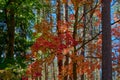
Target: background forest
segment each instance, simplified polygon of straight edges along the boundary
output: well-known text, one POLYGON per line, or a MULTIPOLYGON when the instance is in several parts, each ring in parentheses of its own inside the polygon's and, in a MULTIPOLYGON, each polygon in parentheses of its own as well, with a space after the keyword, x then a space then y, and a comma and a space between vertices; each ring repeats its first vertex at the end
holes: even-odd
POLYGON ((0 0, 0 80, 120 80, 120 0, 0 0))

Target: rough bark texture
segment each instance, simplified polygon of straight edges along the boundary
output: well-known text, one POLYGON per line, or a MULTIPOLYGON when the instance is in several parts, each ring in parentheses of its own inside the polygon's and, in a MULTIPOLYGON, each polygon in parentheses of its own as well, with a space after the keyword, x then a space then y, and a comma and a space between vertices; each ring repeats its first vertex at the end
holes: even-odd
POLYGON ((102 80, 112 80, 112 65, 111 50, 111 31, 110 20, 111 22, 110 17, 110 0, 102 0, 102 80))

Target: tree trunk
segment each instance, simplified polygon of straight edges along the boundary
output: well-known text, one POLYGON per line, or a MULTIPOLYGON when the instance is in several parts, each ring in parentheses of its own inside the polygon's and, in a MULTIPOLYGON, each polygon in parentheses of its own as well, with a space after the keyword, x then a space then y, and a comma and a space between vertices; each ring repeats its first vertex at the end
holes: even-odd
MULTIPOLYGON (((59 0, 57 0, 57 32, 59 37, 60 33, 59 28, 61 19, 61 15, 60 11, 61 11, 60 7, 61 5, 61 1, 59 0)), ((63 75, 61 74, 62 68, 62 60, 58 58, 63 55, 61 54, 59 54, 57 55, 58 59, 58 64, 59 76, 63 75)))
POLYGON ((15 15, 13 6, 12 6, 14 2, 14 0, 10 0, 7 2, 9 2, 8 6, 9 5, 13 7, 10 7, 9 13, 8 11, 8 7, 6 7, 6 20, 8 32, 7 31, 8 37, 8 46, 7 51, 6 58, 13 58, 14 54, 14 40, 15 26, 15 22, 14 15, 15 15))
MULTIPOLYGON (((78 12, 79 8, 77 7, 75 14, 75 21, 74 26, 73 37, 74 41, 76 38, 77 30, 78 18, 78 12)), ((77 70, 76 72, 77 68, 77 63, 75 62, 73 62, 73 80, 77 80, 77 70)), ((76 56, 76 46, 74 46, 74 53, 76 56)))
POLYGON ((102 80, 112 80, 112 60, 111 56, 112 58, 111 53, 111 31, 110 20, 111 22, 110 16, 111 18, 110 13, 110 2, 112 1, 108 0, 102 0, 102 80))
MULTIPOLYGON (((83 44, 85 44, 85 40, 86 28, 86 5, 83 5, 83 10, 84 14, 83 12, 84 16, 83 14, 84 17, 83 22, 84 26, 83 31, 83 44)), ((81 53, 82 56, 85 56, 85 46, 82 47, 83 51, 81 53)), ((84 75, 85 74, 81 75, 81 80, 84 80, 84 75)), ((83 61, 84 63, 84 60, 83 61)), ((83 67, 84 67, 84 66, 83 65, 83 67)))
MULTIPOLYGON (((68 22, 68 0, 67 1, 65 4, 65 21, 68 22)), ((64 64, 66 66, 68 66, 69 60, 69 53, 68 53, 65 55, 66 59, 66 60, 64 64)), ((68 80, 67 77, 68 79, 68 74, 64 77, 64 80, 68 80)), ((68 72, 68 68, 65 70, 68 72)), ((68 27, 68 26, 67 25, 67 27, 68 27)))
POLYGON ((53 60, 52 67, 52 71, 53 69, 52 76, 53 74, 52 78, 53 76, 53 80, 56 80, 55 69, 54 61, 53 60))
POLYGON ((48 80, 48 67, 47 63, 43 64, 45 65, 45 80, 48 80))

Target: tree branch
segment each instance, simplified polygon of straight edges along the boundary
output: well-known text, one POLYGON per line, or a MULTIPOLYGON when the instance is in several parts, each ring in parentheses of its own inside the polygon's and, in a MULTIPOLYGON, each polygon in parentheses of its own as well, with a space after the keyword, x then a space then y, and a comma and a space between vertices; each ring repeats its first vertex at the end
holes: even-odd
POLYGON ((82 16, 78 21, 78 23, 81 21, 84 16, 85 15, 92 11, 93 10, 94 10, 101 4, 99 3, 97 4, 96 2, 96 4, 93 8, 88 11, 83 15, 82 16))
MULTIPOLYGON (((96 34, 96 35, 86 42, 79 47, 76 51, 77 51, 87 44, 88 43, 92 41, 93 40, 103 32, 101 30, 100 32, 96 34)), ((117 24, 115 23, 120 22, 120 20, 118 20, 110 24, 112 25, 117 24)))
POLYGON ((91 56, 87 56, 84 58, 92 58, 97 59, 101 59, 101 57, 97 57, 91 56))
POLYGON ((120 22, 120 19, 112 23, 110 24, 113 25, 119 22, 120 22))
POLYGON ((100 32, 95 35, 95 36, 83 44, 78 48, 77 48, 76 52, 77 51, 87 44, 88 43, 92 41, 93 40, 103 32, 101 30, 100 32))

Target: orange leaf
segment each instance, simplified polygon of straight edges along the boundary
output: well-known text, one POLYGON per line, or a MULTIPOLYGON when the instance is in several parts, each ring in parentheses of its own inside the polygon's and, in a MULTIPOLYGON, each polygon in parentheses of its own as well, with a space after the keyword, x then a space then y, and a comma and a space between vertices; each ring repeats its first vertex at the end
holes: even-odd
POLYGON ((62 0, 62 3, 66 3, 68 1, 66 0, 62 0))

